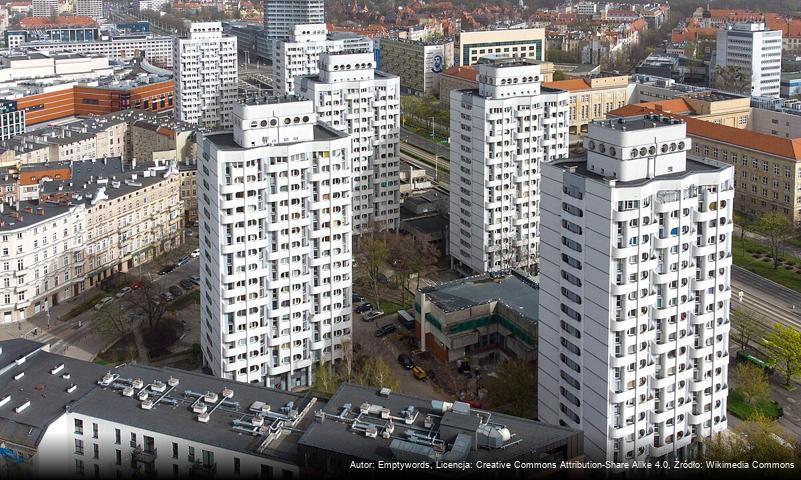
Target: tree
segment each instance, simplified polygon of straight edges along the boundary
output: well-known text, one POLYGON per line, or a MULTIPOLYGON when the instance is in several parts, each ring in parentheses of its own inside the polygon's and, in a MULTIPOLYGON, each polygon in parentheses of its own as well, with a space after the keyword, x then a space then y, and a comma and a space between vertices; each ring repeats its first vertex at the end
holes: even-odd
POLYGON ((782 440, 784 433, 774 422, 759 414, 735 428, 716 434, 708 441, 704 459, 725 462, 791 462, 797 460, 795 451, 790 444, 782 440))
POLYGON ((511 359, 501 362, 496 370, 496 376, 488 377, 484 384, 487 390, 487 405, 491 409, 517 416, 527 418, 536 418, 537 412, 537 384, 536 369, 527 361, 520 359, 511 359))
POLYGON ((400 384, 393 374, 388 364, 381 357, 373 356, 366 359, 359 372, 357 379, 357 383, 367 386, 383 388, 388 388, 392 390, 398 390, 400 384))
POLYGON ((754 227, 756 231, 767 239, 773 259, 773 266, 776 270, 779 265, 779 257, 785 240, 791 236, 794 232, 793 226, 786 216, 778 213, 766 214, 759 218, 754 227))
POLYGON ((561 70, 555 70, 553 73, 553 81, 558 81, 565 80, 568 78, 565 72, 561 70))
POLYGON ((132 310, 141 312, 144 316, 144 320, 151 329, 158 325, 162 320, 166 311, 167 304, 161 297, 163 290, 160 283, 143 278, 139 278, 132 282, 141 285, 138 289, 132 291, 125 297, 132 310))
POLYGON ((740 350, 747 350, 751 341, 755 339, 761 323, 750 313, 742 308, 731 310, 732 327, 734 331, 736 341, 740 346, 740 350))
POLYGON ((364 233, 358 241, 358 269, 370 284, 372 291, 375 308, 379 308, 380 300, 380 291, 379 282, 388 258, 389 253, 384 239, 378 237, 372 232, 364 233))
POLYGON ((716 65, 714 71, 715 83, 715 87, 719 89, 735 93, 750 93, 751 73, 748 69, 742 67, 731 65, 726 66, 716 65))
POLYGON ((759 400, 767 398, 770 393, 770 387, 767 376, 763 369, 751 363, 743 362, 739 362, 735 368, 733 378, 737 384, 737 389, 743 396, 746 402, 750 405, 756 404, 759 400))
POLYGON ((419 276, 421 271, 433 263, 436 263, 436 257, 428 246, 428 244, 422 245, 418 245, 412 236, 399 233, 395 233, 389 238, 388 247, 390 254, 389 262, 392 268, 401 285, 401 303, 402 307, 406 308, 406 295, 412 275, 417 275, 417 286, 419 289, 419 276))
POLYGON ((341 382, 333 366, 329 363, 324 363, 320 362, 315 368, 315 381, 313 389, 328 394, 333 394, 339 386, 341 382))
POLYGON ((117 305, 112 303, 101 309, 95 317, 94 325, 98 332, 123 336, 131 332, 135 325, 135 315, 131 315, 131 312, 123 309, 122 305, 117 305))
POLYGON ((779 369, 785 377, 785 385, 790 386, 791 384, 792 376, 801 372, 801 332, 790 326, 785 326, 779 323, 775 323, 772 331, 768 333, 765 342, 769 350, 773 355, 779 369))

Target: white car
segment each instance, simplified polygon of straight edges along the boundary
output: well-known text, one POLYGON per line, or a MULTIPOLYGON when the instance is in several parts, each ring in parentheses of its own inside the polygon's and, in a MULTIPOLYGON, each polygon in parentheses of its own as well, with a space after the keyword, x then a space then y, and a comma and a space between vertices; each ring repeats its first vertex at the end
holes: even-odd
POLYGON ((200 253, 200 251, 199 249, 195 249, 190 255, 192 256, 190 257, 196 258, 194 257, 199 257, 200 253))
POLYGON ((112 301, 113 301, 113 297, 104 297, 99 301, 95 304, 94 308, 99 311, 112 301))
POLYGON ((131 291, 132 290, 131 287, 126 286, 126 287, 121 288, 117 293, 116 296, 117 298, 121 298, 131 291))

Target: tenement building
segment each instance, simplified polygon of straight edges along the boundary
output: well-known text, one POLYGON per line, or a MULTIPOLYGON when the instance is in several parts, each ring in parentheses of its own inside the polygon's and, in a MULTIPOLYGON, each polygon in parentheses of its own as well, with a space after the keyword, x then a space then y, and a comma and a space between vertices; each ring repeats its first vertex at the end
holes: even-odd
POLYGON ((335 129, 345 132, 351 136, 350 160, 353 170, 352 194, 353 214, 353 232, 357 235, 370 229, 389 230, 398 228, 400 215, 399 180, 400 85, 398 77, 377 71, 372 53, 343 53, 335 54, 323 53, 320 58, 320 73, 316 75, 296 78, 296 94, 313 102, 319 119, 335 129))
POLYGON ((237 104, 234 109, 234 132, 209 134, 200 139, 198 169, 198 207, 200 223, 201 340, 204 362, 217 376, 284 389, 307 387, 314 383, 313 370, 320 362, 333 362, 342 357, 351 337, 351 181, 350 140, 346 134, 319 122, 311 101, 272 100, 264 104, 237 104))
POLYGON ((539 245, 539 226, 540 168, 543 163, 568 156, 568 92, 541 88, 539 65, 517 62, 478 64, 478 89, 451 91, 450 251, 453 259, 467 269, 478 272, 517 268, 533 272, 536 268, 539 245))
POLYGON ((586 159, 564 159, 543 165, 541 280, 539 323, 539 419, 584 430, 587 456, 594 460, 627 461, 645 459, 694 458, 699 441, 727 428, 727 416, 730 283, 734 170, 730 165, 708 158, 693 160, 686 157, 693 146, 682 120, 651 114, 593 122, 585 139, 586 159))

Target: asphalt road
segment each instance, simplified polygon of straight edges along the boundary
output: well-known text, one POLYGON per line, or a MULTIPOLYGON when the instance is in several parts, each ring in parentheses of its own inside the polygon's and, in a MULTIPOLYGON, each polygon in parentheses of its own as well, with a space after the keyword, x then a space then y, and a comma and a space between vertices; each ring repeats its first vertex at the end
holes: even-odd
POLYGON ((732 286, 732 308, 744 308, 754 313, 757 318, 763 320, 767 328, 775 322, 801 329, 801 293, 792 290, 740 267, 732 266, 731 282, 732 286), (743 291, 743 301, 739 300, 739 291, 743 291))
POLYGON ((430 138, 423 137, 407 130, 401 128, 400 133, 400 139, 402 143, 407 143, 419 148, 433 155, 435 152, 438 156, 449 160, 449 145, 445 145, 432 142, 430 138))

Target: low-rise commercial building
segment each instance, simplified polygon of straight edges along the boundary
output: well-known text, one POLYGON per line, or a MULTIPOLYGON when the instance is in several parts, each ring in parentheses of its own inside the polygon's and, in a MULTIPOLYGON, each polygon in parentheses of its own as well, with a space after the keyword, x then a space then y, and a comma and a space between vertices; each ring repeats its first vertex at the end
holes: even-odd
POLYGON ((537 359, 537 330, 539 287, 533 279, 517 272, 487 273, 421 289, 417 292, 415 302, 415 335, 422 351, 430 351, 439 362, 449 362, 468 358, 479 362, 484 358, 494 361, 510 357, 532 361, 537 359))
MULTIPOLYGON (((378 469, 378 462, 407 462, 412 472, 430 474, 435 463, 460 462, 490 464, 494 461, 544 462, 544 468, 527 470, 544 473, 557 469, 562 460, 583 460, 583 436, 582 431, 479 409, 462 402, 447 402, 398 394, 389 390, 343 383, 330 399, 309 393, 294 393, 181 370, 130 364, 112 368, 51 353, 49 345, 22 339, 0 341, 0 440, 6 447, 5 454, 23 474, 39 477, 79 477, 96 474, 99 478, 173 475, 192 478, 231 477, 274 479, 319 478, 325 475, 340 477, 351 473, 351 460, 373 465, 363 472, 386 475, 387 469, 378 469)), ((446 475, 503 474, 505 469, 450 470, 442 466, 446 475)))
POLYGON ((594 120, 603 119, 609 111, 622 107, 627 103, 631 95, 631 88, 629 84, 627 75, 614 75, 608 74, 591 77, 550 82, 544 82, 543 87, 568 91, 570 95, 570 134, 586 133, 588 124, 594 120))
POLYGON ((419 95, 433 95, 439 92, 439 78, 441 73, 453 65, 454 53, 454 43, 452 39, 443 39, 427 42, 396 39, 380 39, 380 69, 399 77, 402 91, 419 95))
POLYGON ((25 41, 17 46, 50 52, 65 51, 87 54, 100 54, 112 59, 129 60, 138 59, 143 57, 152 64, 165 68, 172 68, 172 36, 159 36, 144 34, 117 36, 102 40, 82 41, 52 40, 43 40, 25 41))
POLYGON ((457 40, 458 44, 458 64, 463 66, 477 64, 481 57, 488 54, 496 54, 521 60, 532 60, 545 61, 545 28, 512 28, 510 29, 491 29, 475 31, 464 31, 460 33, 457 40))

